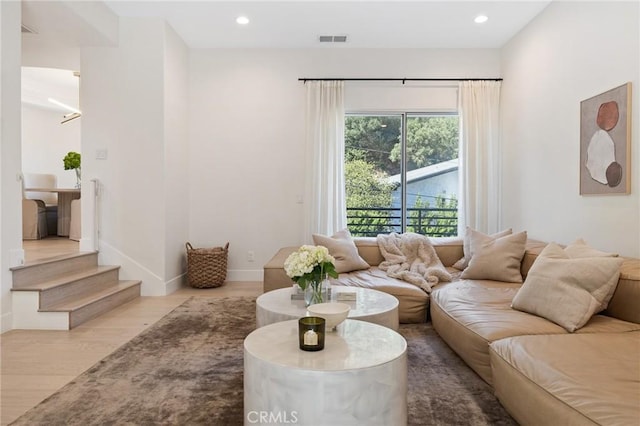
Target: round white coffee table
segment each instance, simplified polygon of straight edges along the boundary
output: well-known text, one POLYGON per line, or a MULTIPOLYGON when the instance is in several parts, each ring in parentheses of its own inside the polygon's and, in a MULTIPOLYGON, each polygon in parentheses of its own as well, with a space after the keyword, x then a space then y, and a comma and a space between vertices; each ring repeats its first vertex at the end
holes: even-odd
POLYGON ((325 349, 315 352, 307 352, 299 349, 297 320, 279 322, 256 329, 245 338, 244 345, 244 424, 290 424, 316 426, 385 425, 402 425, 407 423, 407 347, 405 339, 399 334, 389 328, 367 322, 347 319, 337 331, 325 333, 325 349))
MULTIPOLYGON (((331 294, 331 301, 337 301, 339 292, 356 292, 356 301, 339 301, 351 306, 348 318, 379 324, 397 331, 399 326, 398 301, 394 296, 375 290, 362 288, 342 286, 332 286, 331 294)), ((258 297, 256 303, 256 318, 257 328, 273 323, 293 319, 297 319, 307 314, 304 300, 291 300, 292 287, 268 291, 258 297)))

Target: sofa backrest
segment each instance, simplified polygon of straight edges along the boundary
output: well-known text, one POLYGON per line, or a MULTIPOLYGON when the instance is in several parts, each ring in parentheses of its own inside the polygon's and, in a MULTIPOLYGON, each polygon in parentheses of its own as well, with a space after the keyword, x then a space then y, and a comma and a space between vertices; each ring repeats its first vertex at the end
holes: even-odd
MULTIPOLYGON (((620 276, 616 290, 604 314, 626 321, 640 323, 640 259, 634 258, 625 258, 624 262, 621 268, 620 276)), ((458 260, 463 257, 463 237, 443 237, 441 238, 431 238, 435 250, 444 266, 450 267, 458 260)), ((354 241, 361 257, 371 266, 378 266, 384 259, 378 247, 376 237, 354 237, 354 241)), ((547 244, 546 242, 530 239, 526 242, 526 248, 521 267, 521 272, 524 278, 542 250, 547 244)))
MULTIPOLYGON (((432 242, 437 254, 444 266, 451 266, 463 256, 463 239, 458 237, 439 237, 437 238, 429 238, 432 242)), ((376 237, 353 237, 354 241, 360 255, 370 266, 378 266, 384 259, 378 247, 376 237)))

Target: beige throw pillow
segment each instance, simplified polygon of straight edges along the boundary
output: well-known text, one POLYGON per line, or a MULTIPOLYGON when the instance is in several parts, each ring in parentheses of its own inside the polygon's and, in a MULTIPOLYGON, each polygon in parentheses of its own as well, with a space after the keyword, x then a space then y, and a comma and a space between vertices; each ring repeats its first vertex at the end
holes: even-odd
POLYGON ((545 318, 572 332, 584 326, 593 315, 606 308, 616 288, 623 259, 614 257, 589 257, 571 258, 568 253, 555 243, 550 243, 540 254, 528 273, 526 280, 513 299, 512 308, 545 318))
POLYGON ((371 266, 365 260, 361 258, 349 231, 344 229, 329 237, 316 234, 312 234, 313 240, 315 245, 321 245, 327 247, 329 254, 335 258, 335 268, 338 273, 342 273, 360 270, 367 269, 371 266))
POLYGON ((521 267, 521 262, 525 252, 525 246, 527 238, 526 230, 518 233, 504 236, 499 238, 487 240, 479 246, 472 245, 472 249, 474 253, 467 267, 461 274, 461 278, 466 279, 483 279, 510 282, 522 282, 521 267))
POLYGON ((508 235, 512 234, 512 229, 510 228, 494 234, 488 235, 470 228, 471 227, 466 227, 465 235, 463 245, 464 257, 458 260, 453 266, 455 269, 463 270, 467 267, 474 253, 476 248, 489 241, 508 235))
POLYGON ((589 257, 616 257, 619 255, 616 253, 611 253, 600 251, 591 247, 582 239, 579 239, 574 242, 566 247, 564 250, 567 255, 572 258, 589 257))

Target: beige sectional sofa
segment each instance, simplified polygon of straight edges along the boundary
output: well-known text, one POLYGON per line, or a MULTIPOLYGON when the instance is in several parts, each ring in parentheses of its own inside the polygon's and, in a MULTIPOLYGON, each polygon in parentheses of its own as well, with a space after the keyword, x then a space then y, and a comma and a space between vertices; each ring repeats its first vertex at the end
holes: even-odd
MULTIPOLYGON (((492 280, 462 279, 452 265, 463 256, 463 238, 432 238, 438 257, 455 278, 453 282, 437 285, 430 296, 416 286, 388 277, 376 267, 384 260, 374 238, 353 238, 359 254, 372 268, 341 274, 332 284, 366 287, 386 292, 398 297, 400 323, 423 322, 430 318, 436 331, 480 377, 493 386, 500 401, 519 423, 532 425, 551 424, 596 424, 637 425, 640 418, 640 259, 624 259, 616 289, 607 309, 591 318, 585 325, 573 333, 541 317, 512 309, 511 302, 523 283, 509 283, 492 280)), ((292 282, 283 271, 284 259, 298 247, 289 247, 280 250, 264 267, 264 291, 290 286, 292 282)), ((547 243, 529 240, 520 266, 524 278, 547 243)))
MULTIPOLYGON (((375 289, 395 296, 399 302, 399 317, 400 323, 418 323, 425 322, 428 316, 429 296, 420 288, 410 283, 389 277, 377 267, 384 259, 379 249, 375 238, 361 238, 355 237, 354 241, 359 254, 372 268, 364 270, 353 271, 348 273, 341 273, 338 279, 331 280, 332 285, 344 285, 375 289)), ((284 262, 291 253, 298 249, 298 247, 286 247, 279 250, 275 255, 264 267, 263 291, 267 292, 279 288, 290 287, 293 283, 284 270, 284 262)), ((438 255, 444 265, 452 265, 461 257, 462 248, 460 239, 446 238, 440 238, 435 248, 438 255)))

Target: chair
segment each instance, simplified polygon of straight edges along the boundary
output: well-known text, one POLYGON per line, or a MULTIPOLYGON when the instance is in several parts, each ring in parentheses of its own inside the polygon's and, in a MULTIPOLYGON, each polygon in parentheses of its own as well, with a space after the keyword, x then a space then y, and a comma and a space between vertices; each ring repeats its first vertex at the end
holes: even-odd
MULTIPOLYGON (((57 231, 58 213, 57 215, 58 203, 58 197, 56 193, 49 192, 27 191, 23 191, 24 198, 34 200, 40 200, 44 202, 46 209, 46 222, 48 231, 47 235, 56 235, 57 231)), ((25 173, 23 183, 23 190, 26 188, 57 188, 57 176, 53 174, 25 173)))
MULTIPOLYGON (((24 173, 23 188, 57 188, 57 179, 56 175, 52 174, 24 173)), ((29 199, 38 199, 43 201, 48 206, 58 205, 57 194, 49 192, 25 191, 24 198, 29 199)))
POLYGON ((70 229, 69 232, 69 240, 79 241, 81 237, 81 199, 75 199, 71 201, 70 229))
POLYGON ((46 210, 45 203, 41 200, 33 200, 22 198, 22 222, 23 240, 34 240, 44 238, 48 236, 46 210))

